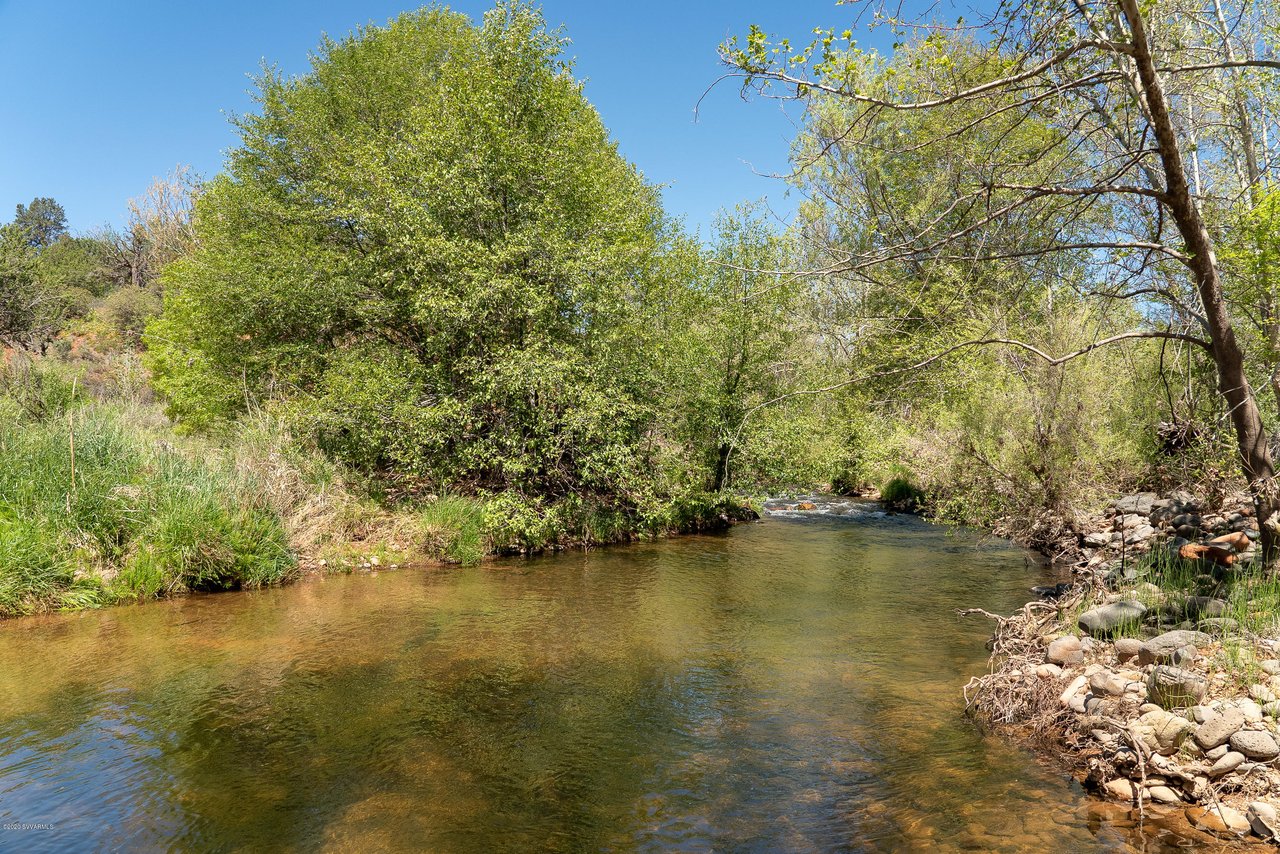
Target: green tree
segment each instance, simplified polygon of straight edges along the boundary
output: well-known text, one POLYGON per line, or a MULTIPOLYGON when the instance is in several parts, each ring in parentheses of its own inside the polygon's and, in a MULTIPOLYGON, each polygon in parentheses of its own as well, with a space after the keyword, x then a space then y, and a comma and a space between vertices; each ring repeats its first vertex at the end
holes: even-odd
POLYGON ((38 248, 49 246, 66 232, 66 216, 63 207, 51 197, 37 197, 28 205, 17 204, 13 223, 31 246, 38 248))
POLYGON ((763 417, 755 411, 797 385, 797 351, 805 330, 799 318, 805 282, 801 276, 778 272, 794 265, 795 249, 791 236, 780 232, 768 219, 767 211, 759 203, 742 205, 717 215, 713 242, 700 258, 700 269, 687 293, 686 328, 673 398, 692 456, 708 471, 711 490, 718 491, 729 485, 733 456, 754 475, 772 479, 750 460, 751 439, 761 437, 763 417))
POLYGON ((31 246, 27 232, 12 224, 0 228, 0 345, 17 349, 42 350, 49 340, 56 332, 62 320, 64 303, 62 295, 44 285, 40 279, 37 254, 31 246))
POLYGON ((195 250, 164 273, 164 310, 147 332, 150 366, 175 415, 198 427, 275 400, 336 456, 361 466, 425 479, 429 484, 550 496, 601 494, 638 502, 652 479, 649 464, 656 372, 647 355, 649 305, 664 291, 662 251, 669 240, 657 192, 620 155, 561 54, 566 40, 527 5, 499 4, 476 28, 461 14, 432 7, 321 45, 307 75, 289 80, 270 70, 260 78, 259 112, 236 120, 242 143, 231 153, 228 172, 205 185, 194 214, 195 250))

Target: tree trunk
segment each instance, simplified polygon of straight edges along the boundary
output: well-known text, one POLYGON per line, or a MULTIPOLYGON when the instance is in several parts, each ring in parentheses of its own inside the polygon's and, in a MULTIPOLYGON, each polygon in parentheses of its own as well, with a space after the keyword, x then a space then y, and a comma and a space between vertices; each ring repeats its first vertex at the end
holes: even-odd
POLYGON ((1224 299, 1222 285, 1211 238, 1188 185, 1186 171, 1161 83, 1148 44, 1145 23, 1135 0, 1120 0, 1120 6, 1133 35, 1133 57, 1165 175, 1164 202, 1183 239, 1210 335, 1220 391, 1228 407, 1237 438, 1243 472, 1253 497, 1262 540, 1263 559, 1269 564, 1274 556, 1275 537, 1273 516, 1280 506, 1277 496, 1274 467, 1262 419, 1245 373, 1243 353, 1236 339, 1224 299))
POLYGON ((719 492, 725 487, 728 476, 728 464, 732 448, 732 444, 724 443, 717 448, 717 458, 714 476, 713 488, 713 492, 719 492))

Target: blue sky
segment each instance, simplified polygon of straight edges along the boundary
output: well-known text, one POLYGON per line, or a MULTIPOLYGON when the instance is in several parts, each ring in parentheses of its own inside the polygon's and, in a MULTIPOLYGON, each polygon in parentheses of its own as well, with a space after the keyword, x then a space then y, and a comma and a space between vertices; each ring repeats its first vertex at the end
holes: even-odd
MULTIPOLYGON (((140 194, 153 178, 184 162, 206 177, 217 173, 235 138, 225 116, 252 109, 250 77, 264 59, 290 73, 303 73, 322 32, 338 37, 367 22, 381 23, 418 3, 275 0, 211 2, 109 2, 105 0, 0 0, 0 149, 0 223, 11 218, 15 204, 50 195, 65 205, 72 230, 83 231, 123 220, 127 198, 140 194)), ((692 112, 701 93, 722 72, 714 50, 720 41, 754 23, 802 42, 816 25, 843 25, 851 13, 829 0, 742 0, 738 2, 591 2, 587 0, 548 0, 542 5, 549 22, 566 26, 580 77, 622 150, 653 182, 665 184, 666 208, 704 231, 717 208, 764 195, 783 213, 793 207, 782 182, 753 173, 784 170, 793 124, 774 101, 743 103, 733 82, 722 84, 705 100, 697 123, 692 112)), ((456 2, 449 5, 478 19, 490 2, 456 2)))

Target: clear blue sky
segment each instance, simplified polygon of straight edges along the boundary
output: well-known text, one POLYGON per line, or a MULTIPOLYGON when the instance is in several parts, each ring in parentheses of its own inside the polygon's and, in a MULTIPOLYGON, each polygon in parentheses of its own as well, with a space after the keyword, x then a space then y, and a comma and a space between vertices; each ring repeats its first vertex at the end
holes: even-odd
MULTIPOLYGON (((206 177, 217 173, 235 138, 225 117, 252 109, 250 79, 264 59, 289 73, 302 73, 322 33, 340 37, 364 22, 382 23, 399 12, 423 5, 372 0, 228 0, 224 2, 131 2, 119 0, 0 0, 0 78, 6 82, 0 100, 0 223, 12 218, 15 204, 48 195, 64 204, 72 230, 83 231, 123 220, 126 199, 141 193, 153 178, 184 162, 206 177)), ((793 207, 781 182, 752 173, 784 170, 793 126, 774 101, 742 102, 733 81, 722 84, 704 102, 696 124, 692 110, 701 93, 721 72, 714 49, 728 34, 743 33, 751 22, 803 42, 814 25, 842 26, 851 14, 830 0, 785 0, 611 2, 607 0, 545 0, 547 21, 567 27, 578 75, 624 153, 654 182, 666 184, 666 208, 704 231, 716 208, 763 196, 783 212, 793 207)), ((463 1, 449 5, 477 19, 491 3, 463 1)))

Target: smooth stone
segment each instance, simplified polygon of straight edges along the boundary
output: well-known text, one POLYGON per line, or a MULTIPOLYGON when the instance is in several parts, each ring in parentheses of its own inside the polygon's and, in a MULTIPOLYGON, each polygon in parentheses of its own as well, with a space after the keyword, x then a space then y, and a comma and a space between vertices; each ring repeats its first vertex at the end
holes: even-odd
POLYGON ((1088 677, 1081 675, 1075 678, 1060 695, 1060 702, 1065 706, 1070 706, 1071 701, 1081 690, 1087 686, 1088 677))
POLYGON ((1276 697, 1269 687, 1257 684, 1249 686, 1248 693, 1251 698, 1264 706, 1264 713, 1266 704, 1276 702, 1276 697))
POLYGON ((1078 619, 1078 627, 1093 636, 1109 635, 1124 627, 1140 625, 1147 610, 1146 606, 1139 602, 1127 600, 1100 606, 1082 613, 1078 619))
POLYGON ((1119 661, 1124 662, 1137 656, 1142 646, 1142 641, 1135 638, 1120 638, 1115 641, 1114 648, 1119 661))
POLYGON ((1118 675, 1109 671, 1103 671, 1092 675, 1089 679, 1090 689, 1095 696, 1111 696, 1115 697, 1122 696, 1126 691, 1129 681, 1118 675))
POLYGON ((1201 632, 1186 630, 1174 630, 1162 634, 1145 642, 1139 652, 1138 657, 1139 665, 1157 664, 1166 663, 1173 660, 1178 653, 1188 647, 1208 646, 1212 641, 1210 636, 1201 632))
POLYGON ((1038 666, 1035 671, 1036 675, 1042 679, 1053 679, 1060 678, 1063 673, 1062 668, 1055 664, 1045 663, 1038 666))
POLYGON ((1218 618, 1226 616, 1228 612, 1228 603, 1220 599, 1201 596, 1195 596, 1187 599, 1184 604, 1185 612, 1188 617, 1195 617, 1218 618))
POLYGON ((1212 778, 1218 778, 1234 771, 1240 767, 1244 762, 1246 758, 1242 753, 1234 751, 1229 751, 1216 760, 1210 768, 1207 774, 1212 778))
POLYGON ((1189 807, 1185 812, 1186 817, 1190 823, 1198 829, 1221 834, 1243 834, 1249 832, 1250 824, 1246 816, 1237 810, 1222 804, 1216 804, 1211 807, 1189 807))
POLYGON ((1187 707, 1199 703, 1207 691, 1207 682, 1200 675, 1175 667, 1162 665, 1154 668, 1148 679, 1148 695, 1152 702, 1165 709, 1187 707))
POLYGON ((1158 803, 1167 804, 1177 804, 1182 803, 1182 798, 1172 789, 1167 786, 1159 785, 1151 787, 1147 790, 1152 800, 1158 803))
POLYGON ((1164 711, 1161 707, 1153 703, 1145 703, 1140 705, 1138 711, 1141 716, 1153 711, 1164 711))
POLYGON ((1230 750, 1229 746, 1224 744, 1214 748, 1205 752, 1205 757, 1211 761, 1215 761, 1226 755, 1230 750))
POLYGON ((1243 730, 1233 734, 1229 739, 1229 743, 1233 751, 1241 753, 1250 759, 1262 761, 1271 761, 1280 755, 1280 747, 1270 733, 1256 730, 1243 730))
POLYGON ((1191 720, 1198 724, 1204 724, 1209 720, 1217 716, 1219 713, 1210 706, 1202 705, 1197 705, 1188 710, 1191 720))
POLYGON ((1079 638, 1072 636, 1065 636, 1055 640, 1049 644, 1046 654, 1049 662, 1058 665, 1071 665, 1083 662, 1084 657, 1079 638))
POLYGON ((1194 736, 1196 743, 1207 750, 1224 744, 1247 723, 1242 711, 1237 708, 1231 707, 1226 709, 1221 713, 1201 724, 1196 730, 1194 736))
POLYGON ((1236 701, 1236 705, 1242 712, 1245 716, 1247 722, 1252 723, 1262 722, 1264 715, 1264 710, 1259 704, 1250 699, 1240 699, 1236 701))
POLYGON ((1259 662, 1259 667, 1265 672, 1272 676, 1280 675, 1280 660, 1274 659, 1269 659, 1259 662))
POLYGON ((1149 799, 1148 793, 1140 787, 1135 786, 1130 780, 1123 778, 1118 778, 1107 782, 1104 786, 1105 791, 1113 797, 1125 801, 1133 802, 1135 796, 1135 792, 1140 792, 1143 800, 1149 799))

